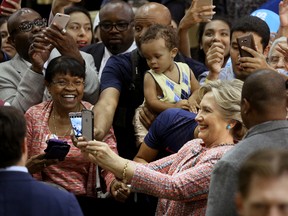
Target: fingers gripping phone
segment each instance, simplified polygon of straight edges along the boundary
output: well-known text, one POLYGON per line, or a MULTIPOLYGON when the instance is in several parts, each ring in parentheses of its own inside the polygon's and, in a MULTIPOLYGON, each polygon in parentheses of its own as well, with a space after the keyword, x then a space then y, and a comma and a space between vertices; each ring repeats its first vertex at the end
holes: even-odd
MULTIPOLYGON (((14 6, 9 3, 5 0, 4 0, 1 2, 1 6, 4 7, 14 9, 14 6)), ((18 0, 11 0, 17 3, 20 1, 18 0)), ((0 9, 0 13, 2 13, 1 7, 0 9)))
MULTIPOLYGON (((213 0, 198 0, 197 3, 197 8, 204 6, 212 6, 213 4, 213 0)), ((214 18, 212 17, 214 16, 203 16, 203 18, 210 19, 214 18)))
POLYGON ((60 31, 61 29, 65 29, 65 28, 70 19, 70 15, 59 13, 57 13, 54 17, 51 23, 50 22, 50 26, 54 23, 58 24, 56 25, 60 27, 60 31))
POLYGON ((241 48, 243 46, 248 47, 254 50, 256 50, 256 48, 253 35, 250 32, 249 34, 243 35, 237 38, 237 42, 239 51, 241 57, 252 57, 254 56, 250 53, 246 51, 241 48))
POLYGON ((77 138, 81 136, 85 137, 87 141, 93 140, 94 122, 94 115, 93 111, 89 110, 82 110, 82 112, 70 112, 69 114, 70 120, 74 133, 75 137, 77 137, 77 138))

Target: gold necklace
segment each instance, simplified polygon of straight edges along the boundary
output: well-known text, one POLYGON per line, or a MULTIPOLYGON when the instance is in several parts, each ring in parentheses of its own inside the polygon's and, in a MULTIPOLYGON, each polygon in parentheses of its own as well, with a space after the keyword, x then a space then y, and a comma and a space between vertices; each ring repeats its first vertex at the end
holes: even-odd
MULTIPOLYGON (((53 107, 52 111, 52 115, 54 130, 56 137, 57 135, 57 128, 55 122, 56 122, 55 117, 55 108, 53 107)), ((68 129, 64 135, 62 136, 65 137, 66 137, 71 130, 72 128, 70 123, 70 125, 68 129)), ((82 108, 82 106, 83 105, 79 104, 78 112, 81 112, 82 108)))
MULTIPOLYGON (((53 112, 52 115, 54 130, 56 137, 57 135, 57 128, 55 122, 56 121, 55 118, 55 111, 51 111, 53 112)), ((71 124, 70 126, 64 135, 60 137, 66 137, 67 136, 69 131, 71 131, 71 124)))

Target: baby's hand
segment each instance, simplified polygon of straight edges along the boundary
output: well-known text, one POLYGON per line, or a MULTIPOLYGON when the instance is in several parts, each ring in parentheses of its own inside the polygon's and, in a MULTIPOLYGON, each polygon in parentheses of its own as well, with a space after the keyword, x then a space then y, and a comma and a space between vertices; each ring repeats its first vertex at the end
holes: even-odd
POLYGON ((188 100, 182 100, 178 101, 175 105, 176 108, 181 108, 182 109, 189 110, 190 108, 190 106, 188 100))
POLYGON ((191 112, 198 113, 198 111, 199 105, 195 99, 191 98, 190 97, 188 103, 189 101, 189 111, 191 112))

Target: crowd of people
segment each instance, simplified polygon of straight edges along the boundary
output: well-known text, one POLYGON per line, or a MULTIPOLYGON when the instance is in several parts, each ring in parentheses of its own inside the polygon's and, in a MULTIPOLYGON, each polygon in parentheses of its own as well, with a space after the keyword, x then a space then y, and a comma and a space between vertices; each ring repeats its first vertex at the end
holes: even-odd
POLYGON ((273 211, 286 212, 288 196, 281 193, 281 189, 286 192, 287 170, 285 159, 287 155, 288 139, 288 0, 282 0, 279 4, 279 30, 272 35, 269 24, 261 18, 247 14, 232 22, 217 10, 217 5, 197 6, 200 0, 184 1, 143 2, 135 8, 129 1, 115 0, 103 1, 99 11, 97 25, 95 29, 88 8, 79 6, 81 0, 52 0, 49 18, 44 18, 34 9, 21 6, 21 1, 11 3, 12 8, 1 8, 0 25, 1 41, 0 70, 0 188, 6 191, 0 204, 0 215, 36 215, 43 211, 45 215, 94 215, 102 210, 111 216, 114 212, 127 215, 205 215, 209 216, 228 215, 250 216, 267 214, 273 211), (89 141, 73 134, 69 113, 88 109, 94 112, 94 139, 89 141), (69 145, 70 149, 64 160, 58 158, 48 159, 45 154, 47 143, 52 140, 61 140, 69 145), (196 56, 191 54, 189 33, 191 29, 197 31, 199 49, 196 56), (250 33, 256 49, 244 46, 239 47, 238 38, 250 33), (71 16, 65 28, 52 21, 57 12, 71 16), (240 55, 239 48, 249 53, 250 57, 240 55), (265 197, 264 191, 273 192, 275 200, 271 196, 265 197), (19 206, 19 199, 28 200, 19 206), (96 28, 98 36, 95 42, 96 28))

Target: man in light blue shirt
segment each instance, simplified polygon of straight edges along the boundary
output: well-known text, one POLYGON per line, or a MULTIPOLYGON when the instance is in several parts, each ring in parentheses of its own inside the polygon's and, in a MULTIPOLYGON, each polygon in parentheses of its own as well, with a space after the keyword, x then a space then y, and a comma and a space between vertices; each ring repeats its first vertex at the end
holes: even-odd
POLYGON ((236 21, 234 25, 231 30, 231 45, 230 52, 231 64, 226 64, 226 68, 220 68, 224 60, 224 55, 216 50, 214 53, 209 52, 207 56, 209 66, 208 64, 209 71, 202 73, 198 79, 201 85, 202 84, 210 80, 215 80, 219 79, 224 80, 230 80, 236 78, 240 79, 244 81, 246 77, 258 69, 270 69, 274 70, 267 62, 264 54, 265 50, 269 43, 270 37, 270 31, 269 27, 266 22, 259 18, 254 16, 248 15, 236 21), (254 57, 240 57, 239 52, 237 41, 237 37, 245 35, 251 33, 253 36, 256 47, 257 51, 247 47, 243 47, 241 48, 250 53, 254 57))

